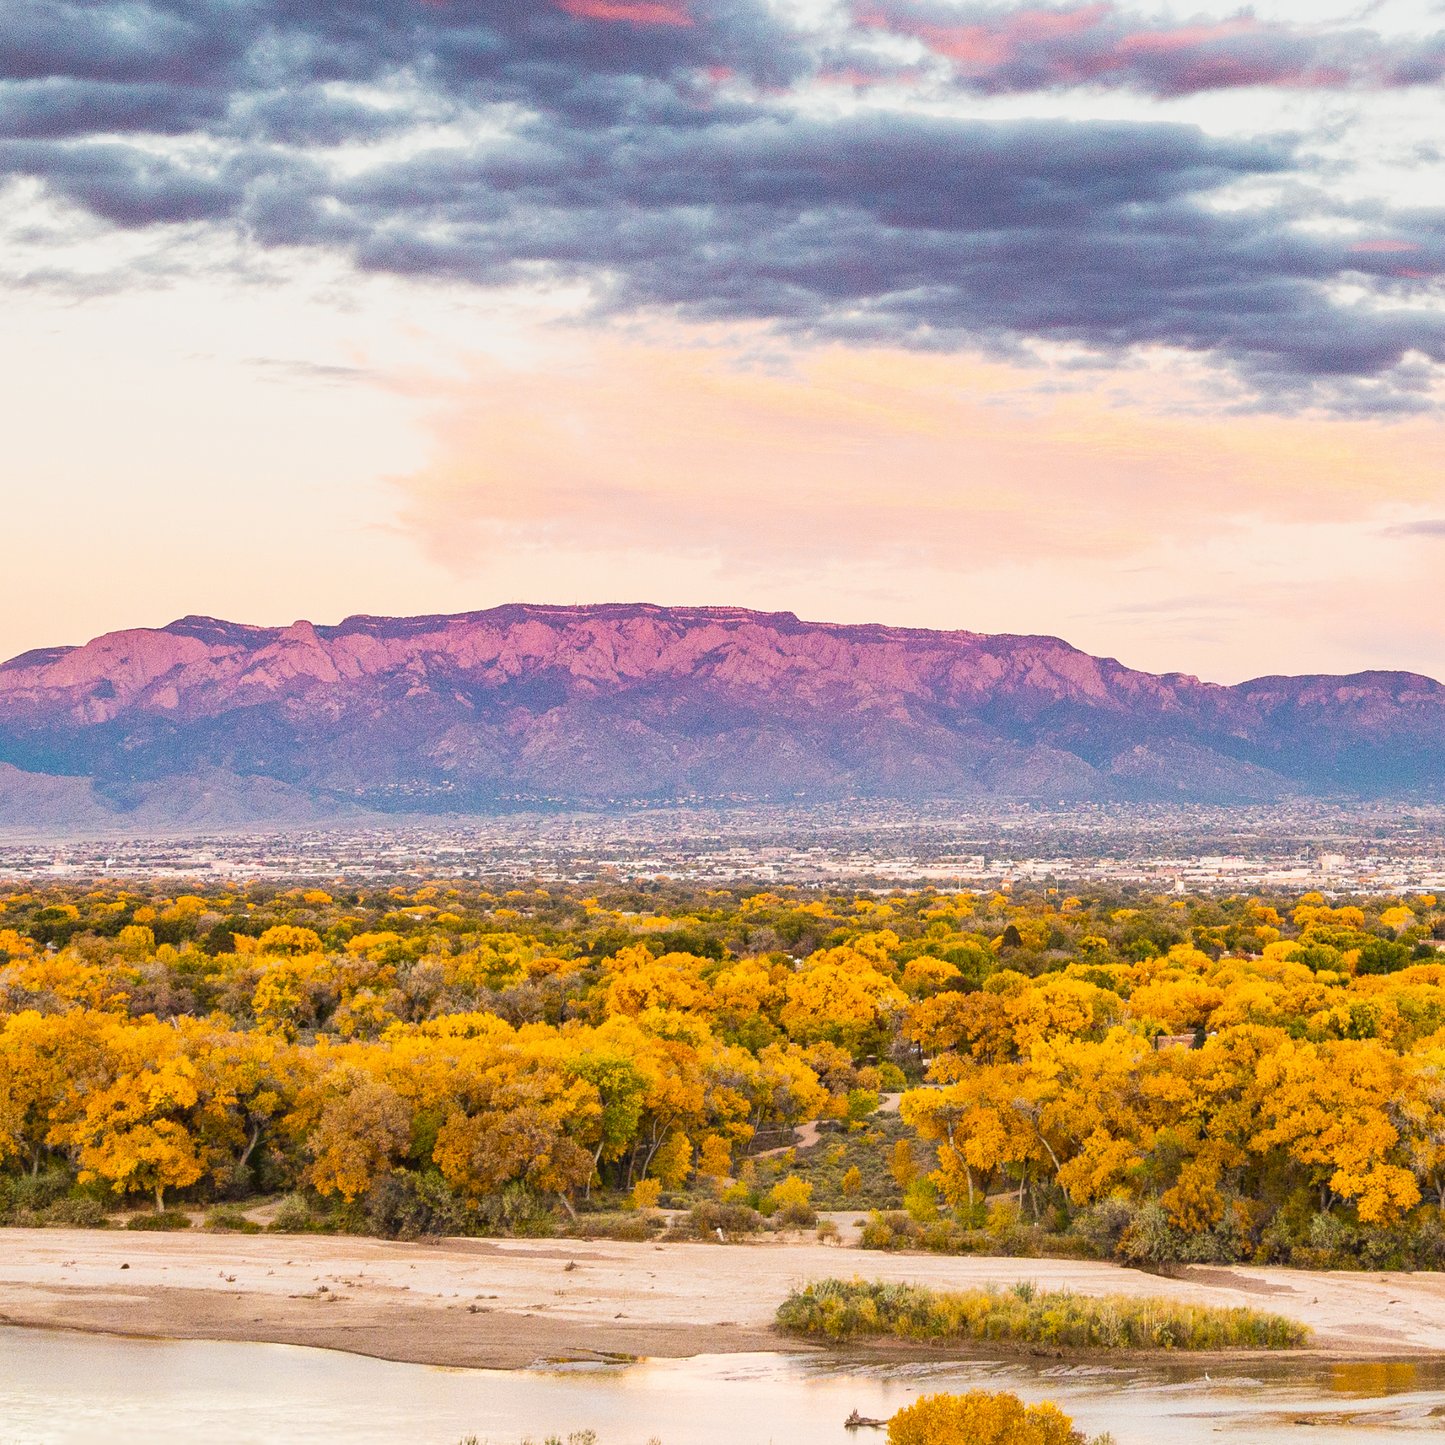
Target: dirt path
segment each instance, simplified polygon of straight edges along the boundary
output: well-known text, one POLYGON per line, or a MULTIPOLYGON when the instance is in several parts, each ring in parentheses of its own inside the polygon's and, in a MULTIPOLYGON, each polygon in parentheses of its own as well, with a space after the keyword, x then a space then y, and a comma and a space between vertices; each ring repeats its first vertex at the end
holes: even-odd
MULTIPOLYGON (((767 1158, 785 1153, 790 1149, 807 1149, 817 1144, 821 1138, 820 1121, 814 1120, 798 1124, 795 1129, 795 1139, 793 1143, 757 1153, 748 1157, 756 1159, 767 1158)), ((880 1094, 880 1103, 876 1112, 881 1114, 898 1113, 901 1093, 880 1094)))
POLYGON ((387 1358, 438 1364, 517 1367, 542 1357, 591 1351, 672 1356, 728 1351, 808 1349, 769 1332, 775 1307, 793 1285, 827 1275, 878 1277, 950 1287, 1034 1279, 1040 1288, 1150 1295, 1270 1309, 1311 1324, 1319 1348, 1348 1355, 1445 1351, 1445 1275, 1307 1273, 1269 1268, 1194 1268, 1175 1281, 1093 1262, 875 1254, 799 1241, 735 1246, 553 1241, 450 1240, 434 1245, 319 1236, 174 1235, 46 1229, 0 1231, 0 1323, 191 1338, 243 1339, 318 1345, 387 1358))
POLYGON ((792 1150, 809 1148, 818 1143, 821 1137, 819 1122, 815 1120, 798 1124, 795 1129, 795 1137, 792 1143, 747 1156, 752 1159, 764 1159, 784 1154, 792 1150))

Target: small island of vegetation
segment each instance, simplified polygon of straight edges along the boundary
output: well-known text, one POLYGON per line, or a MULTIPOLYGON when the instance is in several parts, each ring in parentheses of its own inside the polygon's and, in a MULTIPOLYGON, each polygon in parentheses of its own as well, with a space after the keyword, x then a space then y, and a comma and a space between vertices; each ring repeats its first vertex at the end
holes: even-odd
POLYGON ((843 1341, 886 1336, 923 1341, 986 1341, 1087 1349, 1159 1350, 1290 1349, 1308 1344, 1309 1328, 1285 1318, 1245 1308, 1214 1308, 1160 1299, 1118 1295, 1086 1296, 1066 1291, 1040 1291, 1024 1280, 1008 1290, 993 1288, 946 1292, 906 1283, 822 1280, 793 1291, 777 1310, 778 1327, 787 1333, 843 1341))

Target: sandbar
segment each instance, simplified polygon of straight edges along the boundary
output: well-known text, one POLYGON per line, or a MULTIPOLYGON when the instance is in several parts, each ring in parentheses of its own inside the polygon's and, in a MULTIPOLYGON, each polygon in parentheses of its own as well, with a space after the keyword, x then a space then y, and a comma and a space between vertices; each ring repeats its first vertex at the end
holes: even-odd
POLYGON ((453 1367, 523 1368, 547 1360, 635 1356, 672 1357, 765 1350, 804 1353, 821 1347, 774 1333, 773 1312, 792 1287, 827 1276, 906 1280, 944 1289, 1032 1280, 1040 1289, 1161 1296, 1219 1306, 1249 1305, 1300 1320, 1315 1330, 1311 1354, 1345 1358, 1445 1354, 1445 1274, 1312 1272, 1250 1266, 1188 1267, 1167 1278, 1102 1262, 866 1252, 797 1236, 763 1243, 630 1243, 574 1240, 456 1239, 411 1243, 358 1237, 99 1231, 0 1228, 0 1323, 137 1336, 283 1343, 337 1349, 390 1360, 453 1367))

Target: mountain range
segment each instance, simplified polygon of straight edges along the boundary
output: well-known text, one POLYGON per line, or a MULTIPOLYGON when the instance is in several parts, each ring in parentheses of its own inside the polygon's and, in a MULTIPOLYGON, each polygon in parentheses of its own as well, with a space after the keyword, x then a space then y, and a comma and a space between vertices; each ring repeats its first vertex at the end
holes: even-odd
POLYGON ((84 645, 31 651, 0 665, 0 826, 19 829, 302 823, 380 813, 455 813, 655 801, 1006 798, 1244 802, 1291 796, 1436 795, 1445 758, 1445 686, 1417 674, 1375 671, 1345 676, 1265 677, 1226 687, 1179 673, 1152 675, 1083 652, 1056 638, 805 622, 788 613, 614 604, 576 607, 516 605, 450 616, 349 618, 337 625, 263 628, 192 615, 162 628, 111 632, 84 645))

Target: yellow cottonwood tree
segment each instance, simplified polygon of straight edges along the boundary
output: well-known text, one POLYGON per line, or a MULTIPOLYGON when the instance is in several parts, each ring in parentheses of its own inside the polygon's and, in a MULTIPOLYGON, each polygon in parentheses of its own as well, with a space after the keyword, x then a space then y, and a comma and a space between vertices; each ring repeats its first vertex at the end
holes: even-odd
POLYGON ((857 1055, 864 1043, 874 1038, 888 1016, 904 1007, 908 999, 887 974, 878 971, 865 956, 849 949, 834 949, 827 962, 808 965, 786 982, 786 1001, 779 1016, 783 1027, 794 1042, 806 1043, 821 1039, 838 1043, 857 1055), (832 956, 842 954, 853 955, 844 959, 832 956))
POLYGON ((119 1071, 111 1084, 88 1098, 83 1116, 55 1134, 80 1145, 81 1182, 97 1178, 107 1181, 117 1194, 137 1191, 153 1193, 157 1211, 163 1210, 166 1188, 184 1188, 199 1181, 208 1164, 190 1117, 199 1099, 196 1067, 180 1048, 172 1030, 153 1024, 127 1031, 120 1041, 119 1071))
POLYGON ((1257 1151, 1280 1147, 1309 1169, 1326 1205, 1329 1193, 1354 1204, 1363 1224, 1388 1224, 1417 1203, 1421 1194, 1412 1171, 1394 1157, 1400 1141, 1390 1105, 1405 1084, 1405 1061, 1364 1041, 1344 1040, 1320 1045, 1284 1040, 1276 1052, 1259 1060, 1257 1079, 1260 1127, 1252 1142, 1257 1151))

